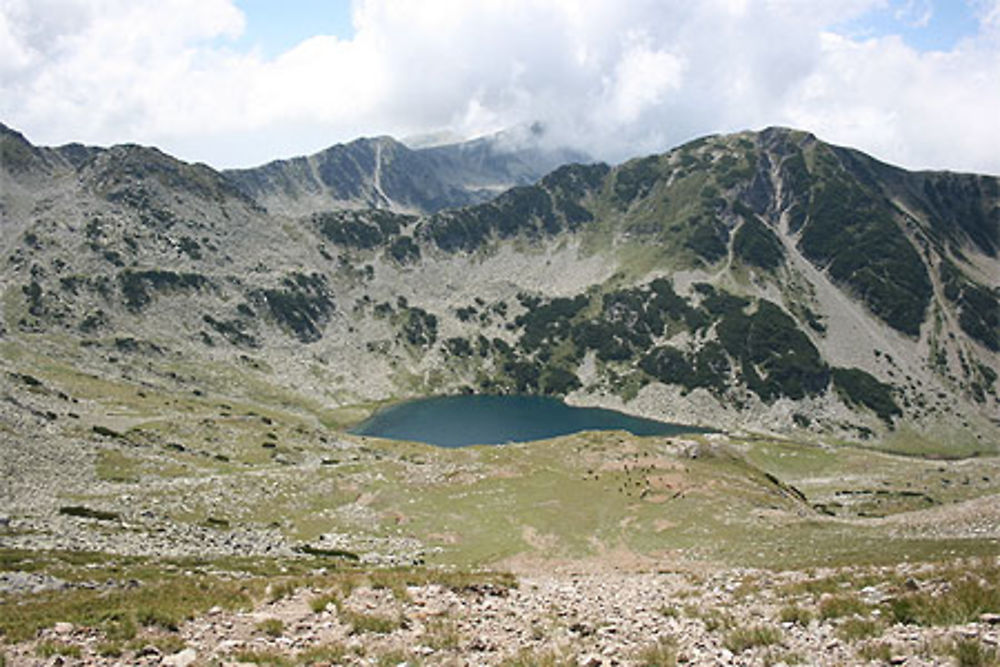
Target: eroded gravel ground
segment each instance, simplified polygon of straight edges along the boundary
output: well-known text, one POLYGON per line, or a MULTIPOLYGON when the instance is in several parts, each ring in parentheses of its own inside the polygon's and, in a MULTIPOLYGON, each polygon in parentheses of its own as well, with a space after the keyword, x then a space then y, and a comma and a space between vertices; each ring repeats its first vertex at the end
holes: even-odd
POLYGON ((1000 644, 1000 616, 984 612, 968 622, 934 627, 898 623, 889 618, 892 601, 902 596, 927 595, 948 602, 956 570, 955 566, 903 565, 894 568, 775 573, 747 570, 728 570, 711 573, 675 572, 557 572, 524 574, 513 589, 485 586, 454 590, 435 584, 396 590, 361 585, 347 592, 302 588, 246 612, 235 613, 216 610, 183 624, 176 633, 149 635, 116 657, 99 657, 103 638, 94 631, 64 623, 43 632, 37 640, 5 647, 8 665, 59 664, 123 664, 164 665, 257 663, 262 664, 417 664, 440 665, 545 664, 617 665, 658 664, 731 665, 799 664, 818 665, 892 664, 917 665, 957 664, 957 645, 982 657, 987 665, 1000 644), (74 647, 55 657, 38 656, 53 647, 74 647))

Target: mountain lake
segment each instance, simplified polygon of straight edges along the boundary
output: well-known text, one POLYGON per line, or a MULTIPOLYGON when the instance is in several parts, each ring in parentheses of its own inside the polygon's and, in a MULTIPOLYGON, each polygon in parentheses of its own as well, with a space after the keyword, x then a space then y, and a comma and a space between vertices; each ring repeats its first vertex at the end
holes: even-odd
POLYGON ((351 430, 352 434, 399 440, 414 441, 450 448, 478 445, 489 445, 540 440, 582 431, 603 430, 622 430, 641 436, 712 432, 711 429, 668 423, 629 415, 609 409, 573 407, 555 398, 521 395, 460 395, 411 400, 382 409, 351 430))

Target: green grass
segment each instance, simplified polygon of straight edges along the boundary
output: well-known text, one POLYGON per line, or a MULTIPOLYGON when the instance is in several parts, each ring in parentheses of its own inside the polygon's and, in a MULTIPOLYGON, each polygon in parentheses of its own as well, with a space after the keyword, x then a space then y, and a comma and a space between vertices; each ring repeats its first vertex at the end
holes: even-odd
POLYGON ((994 667, 1000 664, 1000 654, 995 647, 987 645, 976 639, 960 638, 955 641, 950 652, 957 662, 958 667, 994 667))
MULTIPOLYGON (((97 590, 82 588, 0 597, 0 634, 6 642, 20 642, 36 636, 39 631, 62 621, 99 631, 108 643, 122 643, 152 633, 168 638, 186 620, 217 606, 230 610, 249 610, 262 601, 273 600, 276 592, 283 596, 305 587, 327 591, 312 602, 314 610, 323 610, 330 601, 336 605, 358 586, 372 586, 391 590, 403 601, 406 587, 436 584, 460 593, 471 590, 489 590, 501 592, 517 584, 514 576, 502 572, 405 568, 382 570, 329 568, 325 573, 317 573, 315 561, 308 559, 225 558, 215 559, 155 559, 70 552, 36 552, 0 549, 0 570, 45 572, 71 582, 115 579, 140 581, 140 586, 97 590)), ((345 620, 354 624, 358 632, 390 632, 401 625, 400 619, 356 614, 345 620)), ((270 622, 260 629, 265 633, 276 630, 276 624, 270 622)))
MULTIPOLYGON (((178 363, 171 358, 152 362, 158 370, 190 377, 207 390, 204 397, 81 373, 60 359, 76 354, 69 343, 49 342, 44 346, 15 345, 16 369, 38 377, 46 387, 93 401, 123 438, 104 442, 85 425, 66 420, 66 434, 102 442, 93 471, 101 479, 127 485, 134 510, 161 508, 170 520, 202 525, 214 518, 219 531, 276 525, 293 544, 316 557, 312 567, 344 568, 334 556, 364 555, 352 543, 330 550, 319 538, 328 533, 348 534, 359 546, 401 536, 424 542, 411 555, 436 566, 485 566, 512 557, 591 559, 613 550, 638 554, 674 553, 687 560, 776 569, 933 560, 1000 553, 1000 545, 990 539, 902 538, 873 523, 845 524, 817 514, 808 505, 836 500, 840 491, 888 491, 867 506, 856 493, 849 516, 863 512, 893 513, 917 508, 921 500, 900 500, 904 492, 921 492, 941 504, 1000 492, 1000 460, 977 459, 983 473, 964 485, 967 472, 958 463, 899 456, 853 447, 821 447, 808 443, 736 437, 711 448, 721 454, 690 459, 675 454, 663 439, 634 437, 615 433, 582 434, 541 442, 500 447, 453 450, 336 435, 322 428, 323 420, 336 421, 319 402, 271 387, 244 388, 244 378, 268 386, 266 376, 217 364, 178 363), (173 486, 164 489, 163 480, 179 477, 202 478, 217 477, 220 500, 215 506, 195 492, 180 506, 173 486), (242 395, 208 398, 232 379, 242 395), (807 496, 806 504, 790 495, 792 485, 807 496), (282 466, 270 457, 278 450, 291 464, 282 466), (671 488, 655 487, 663 476, 671 478, 671 488), (354 522, 358 509, 374 520, 354 522), (766 472, 783 484, 768 482, 766 472)), ((119 509, 122 487, 65 500, 67 507, 119 509)), ((356 417, 374 405, 352 406, 356 417)), ((401 600, 405 588, 388 584, 401 600)))
POLYGON ((821 600, 819 607, 819 615, 821 619, 826 620, 858 615, 862 616, 868 614, 869 608, 860 598, 852 594, 843 594, 829 597, 821 600))
POLYGON ((795 651, 779 650, 769 650, 764 657, 764 665, 794 665, 807 664, 806 658, 800 653, 795 651))
POLYGON ((674 667, 677 663, 677 644, 676 639, 672 638, 660 638, 655 642, 645 646, 639 650, 635 656, 636 664, 641 667, 674 667))
POLYGON ((270 667, 291 667, 294 663, 290 657, 276 651, 268 650, 241 650, 232 654, 232 658, 237 662, 242 663, 248 663, 270 667))
POLYGON ((425 632, 421 642, 438 651, 453 651, 459 648, 461 640, 461 634, 457 623, 453 620, 446 618, 437 618, 426 621, 425 632))
POLYGON ((340 593, 332 592, 330 593, 326 593, 315 597, 310 600, 310 608, 315 613, 320 613, 325 611, 332 605, 339 610, 341 602, 341 598, 340 593))
POLYGON ((269 601, 273 603, 291 596, 298 590, 302 582, 294 578, 274 581, 269 585, 267 591, 269 601))
POLYGON ((255 591, 263 590, 263 582, 230 580, 197 576, 191 577, 168 575, 162 579, 150 581, 135 589, 113 589, 109 591, 97 591, 82 589, 36 594, 13 599, 7 598, 0 600, 0 631, 7 641, 21 641, 34 636, 39 630, 64 621, 104 631, 108 637, 124 639, 135 632, 135 626, 140 625, 173 630, 184 620, 215 606, 232 609, 251 607, 255 591))
POLYGON ((340 615, 341 620, 350 625, 352 634, 363 634, 367 633, 378 634, 389 634, 402 627, 402 620, 397 617, 392 617, 362 613, 349 610, 343 610, 340 615))
POLYGON ((344 646, 338 643, 328 643, 308 648, 298 654, 296 661, 304 665, 326 664, 330 663, 337 664, 341 663, 344 659, 348 652, 344 646))
MULTIPOLYGON (((248 610, 277 596, 287 596, 303 588, 329 591, 314 600, 314 609, 324 609, 327 603, 348 597, 355 587, 368 586, 389 590, 401 600, 407 599, 406 586, 439 585, 460 593, 475 590, 501 592, 517 583, 511 575, 503 573, 413 568, 373 569, 349 569, 317 573, 311 560, 239 559, 125 559, 92 554, 0 550, 0 567, 25 570, 58 571, 72 580, 86 580, 112 573, 123 578, 137 577, 142 583, 139 587, 107 591, 71 590, 0 599, 0 634, 7 643, 29 640, 40 630, 62 620, 100 632, 97 651, 109 658, 153 644, 166 655, 185 648, 183 638, 172 630, 186 619, 203 613, 212 606, 248 610), (246 571, 254 565, 256 573, 246 571)), ((240 661, 279 665, 334 661, 345 655, 344 647, 333 644, 310 649, 295 657, 271 652, 246 652, 232 656, 240 661)), ((392 633, 403 625, 403 619, 342 610, 340 619, 352 626, 355 633, 382 634, 392 633)), ((456 650, 461 640, 456 623, 441 618, 427 626, 428 640, 440 650, 456 650)), ((280 619, 266 618, 257 625, 257 631, 272 637, 280 636, 285 628, 280 619)), ((42 650, 62 650, 60 643, 42 650)))
POLYGON ((1000 613, 1000 587, 998 587, 997 572, 995 568, 989 574, 991 579, 980 579, 969 577, 957 578, 947 590, 937 595, 929 592, 917 592, 895 598, 887 604, 891 619, 899 623, 920 625, 952 625, 975 621, 984 613, 1000 613))
POLYGON ((778 620, 783 623, 790 623, 804 627, 808 627, 814 616, 811 611, 797 605, 787 605, 779 611, 778 620))
POLYGON ((97 644, 96 649, 97 655, 108 658, 120 658, 123 652, 123 646, 121 642, 115 641, 104 641, 97 644))
POLYGON ((320 418, 322 423, 329 428, 340 430, 347 430, 359 424, 377 411, 392 404, 390 400, 346 405, 323 411, 320 418))
POLYGON ((671 605, 664 605, 658 609, 660 615, 666 618, 676 618, 680 616, 681 610, 675 606, 671 605))
POLYGON ((734 653, 740 653, 748 649, 776 644, 782 640, 782 632, 777 628, 765 625, 755 625, 753 626, 736 628, 726 634, 723 643, 726 648, 734 653))
POLYGON ((176 608, 167 608, 166 606, 152 605, 144 603, 136 608, 135 615, 136 621, 141 625, 147 627, 157 627, 167 631, 174 632, 178 631, 183 618, 181 611, 176 608))
POLYGON ((82 653, 80 646, 49 640, 45 640, 36 645, 35 654, 46 659, 54 656, 63 656, 76 658, 80 658, 82 653))
POLYGON ((864 639, 876 638, 882 635, 884 629, 881 623, 873 619, 848 618, 837 627, 836 633, 839 638, 845 641, 852 642, 864 639))
MULTIPOLYGON (((109 642, 130 641, 146 628, 170 633, 187 619, 215 606, 233 610, 247 610, 263 600, 273 600, 276 592, 285 595, 304 587, 331 591, 326 602, 342 599, 359 585, 378 586, 399 592, 409 585, 437 584, 459 592, 470 589, 501 590, 515 585, 515 579, 507 573, 433 570, 408 567, 377 571, 330 568, 326 574, 315 574, 315 561, 302 559, 288 560, 249 558, 199 559, 194 558, 155 560, 69 552, 32 552, 20 550, 0 550, 0 570, 43 571, 70 581, 137 579, 141 585, 133 588, 113 588, 105 591, 77 589, 0 598, 0 632, 6 641, 23 641, 60 621, 99 630, 109 642)), ((359 618, 359 626, 367 630, 381 628, 380 621, 359 618)))
POLYGON ((889 434, 878 444, 878 448, 884 451, 910 457, 947 460, 958 460, 986 456, 997 456, 999 446, 994 442, 977 440, 969 431, 947 424, 941 424, 937 428, 925 433, 916 431, 904 424, 894 432, 889 434))
POLYGON ((269 618, 261 621, 256 624, 256 629, 260 632, 270 637, 275 638, 280 637, 283 633, 285 629, 283 621, 276 618, 269 618))
POLYGON ((98 459, 96 463, 96 473, 99 480, 123 483, 136 483, 140 480, 142 468, 142 459, 131 457, 115 449, 105 449, 98 452, 98 459))
POLYGON ((701 619, 707 632, 713 632, 731 629, 735 624, 735 620, 733 616, 728 613, 716 608, 701 609, 696 612, 697 617, 701 619))
POLYGON ((862 659, 868 661, 875 661, 881 663, 889 663, 892 655, 892 647, 888 642, 878 641, 869 641, 862 644, 857 651, 857 655, 862 659))

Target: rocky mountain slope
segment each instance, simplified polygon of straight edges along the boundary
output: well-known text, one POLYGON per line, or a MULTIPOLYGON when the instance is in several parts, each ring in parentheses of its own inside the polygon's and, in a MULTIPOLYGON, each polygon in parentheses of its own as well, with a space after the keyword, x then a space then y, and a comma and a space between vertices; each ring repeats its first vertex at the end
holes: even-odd
POLYGON ((929 442, 962 453, 992 450, 998 440, 1000 180, 990 176, 904 171, 798 131, 780 129, 707 137, 665 153, 610 166, 570 164, 473 207, 442 208, 481 198, 496 182, 529 179, 528 159, 495 157, 488 145, 414 151, 388 139, 362 140, 313 156, 234 173, 186 164, 148 147, 38 147, 4 127, 0 132, 0 339, 7 364, 23 349, 42 350, 84 373, 228 398, 269 396, 317 407, 331 424, 350 422, 381 399, 455 391, 548 393, 659 418, 739 430, 808 435, 825 441, 870 441, 911 451, 929 442))
POLYGON ((543 130, 536 126, 520 131, 510 131, 466 142, 411 148, 390 137, 364 138, 345 144, 339 144, 314 155, 271 162, 256 168, 226 171, 226 178, 273 213, 303 215, 338 208, 374 208, 406 213, 432 213, 442 209, 485 202, 510 187, 529 184, 563 163, 587 161, 585 154, 567 149, 548 149, 541 146, 543 130))

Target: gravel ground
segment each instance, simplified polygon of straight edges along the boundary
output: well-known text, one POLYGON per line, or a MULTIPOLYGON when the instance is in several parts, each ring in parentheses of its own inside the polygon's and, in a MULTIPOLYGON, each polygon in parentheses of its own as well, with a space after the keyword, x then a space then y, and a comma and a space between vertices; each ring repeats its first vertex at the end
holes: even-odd
POLYGON ((985 613, 972 622, 938 628, 890 623, 883 604, 897 595, 918 592, 943 595, 949 587, 933 565, 902 565, 883 569, 772 573, 758 570, 723 570, 712 572, 582 572, 569 569, 522 575, 514 589, 484 587, 455 591, 436 584, 407 588, 405 594, 361 585, 337 603, 315 612, 312 601, 327 591, 305 588, 241 614, 214 610, 181 626, 169 655, 151 645, 127 651, 117 658, 100 658, 95 651, 102 639, 93 631, 63 623, 43 632, 40 639, 6 648, 8 665, 56 664, 37 655, 40 643, 79 646, 79 657, 62 658, 65 664, 231 664, 277 656, 302 663, 318 645, 342 654, 335 663, 462 665, 541 664, 613 665, 670 664, 667 652, 680 664, 701 665, 811 664, 816 665, 900 664, 909 666, 954 664, 953 647, 960 641, 987 657, 1000 643, 1000 617, 985 613), (834 593, 809 592, 806 582, 829 581, 833 576, 842 581, 834 593), (834 615, 830 600, 849 598, 857 603, 853 614, 834 615), (364 619, 391 619, 386 628, 365 630, 364 619), (793 606, 798 611, 796 620, 781 620, 793 606), (861 586, 875 575, 883 582, 861 586), (656 646, 671 648, 655 654, 656 646))

